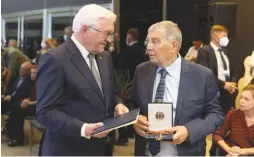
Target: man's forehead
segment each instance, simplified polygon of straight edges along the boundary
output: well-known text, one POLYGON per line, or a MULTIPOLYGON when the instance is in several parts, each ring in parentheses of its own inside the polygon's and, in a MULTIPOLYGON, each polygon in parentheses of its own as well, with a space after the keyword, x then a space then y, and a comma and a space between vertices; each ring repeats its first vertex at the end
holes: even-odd
POLYGON ((114 22, 112 20, 106 19, 99 19, 96 27, 101 29, 102 30, 114 30, 114 22))
POLYGON ((166 30, 158 29, 157 30, 153 30, 148 32, 147 38, 150 39, 160 39, 164 37, 165 31, 166 30))

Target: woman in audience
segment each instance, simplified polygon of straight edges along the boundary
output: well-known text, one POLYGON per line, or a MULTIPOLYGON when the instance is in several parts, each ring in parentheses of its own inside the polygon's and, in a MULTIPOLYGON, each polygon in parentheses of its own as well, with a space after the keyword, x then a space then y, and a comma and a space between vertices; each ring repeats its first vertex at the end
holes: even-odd
POLYGON ((51 49, 52 49, 58 46, 57 42, 56 40, 52 38, 48 38, 47 40, 42 40, 41 45, 41 49, 35 53, 37 53, 37 54, 35 58, 34 58, 32 62, 35 64, 38 64, 39 60, 41 56, 42 55, 47 52, 51 49))
POLYGON ((31 89, 31 93, 29 97, 25 99, 20 103, 19 107, 13 110, 9 116, 8 122, 6 128, 7 126, 8 133, 8 137, 12 140, 7 144, 11 147, 13 147, 19 145, 23 145, 24 143, 24 132, 23 128, 25 116, 35 116, 36 114, 36 81, 37 67, 38 66, 34 65, 33 66, 31 69, 31 78, 34 84, 33 83, 33 88, 31 89))
POLYGON ((247 85, 243 90, 240 101, 240 109, 230 111, 225 118, 225 120, 223 126, 216 131, 213 136, 213 138, 214 142, 218 144, 223 150, 221 150, 221 155, 234 156, 250 155, 254 155, 254 85, 247 85))

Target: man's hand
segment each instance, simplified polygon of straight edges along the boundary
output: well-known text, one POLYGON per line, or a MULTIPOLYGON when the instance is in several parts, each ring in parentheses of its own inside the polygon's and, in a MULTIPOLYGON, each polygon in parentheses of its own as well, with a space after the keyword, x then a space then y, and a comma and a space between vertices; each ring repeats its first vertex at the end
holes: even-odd
POLYGON ((234 146, 230 148, 227 152, 228 153, 227 156, 235 156, 244 155, 244 154, 241 148, 237 146, 234 146))
POLYGON ((11 101, 12 97, 10 95, 6 95, 8 96, 4 97, 4 101, 8 101, 7 102, 11 101))
POLYGON ((28 105, 25 100, 23 100, 20 106, 20 107, 24 109, 27 108, 28 105))
MULTIPOLYGON (((87 124, 86 128, 85 129, 85 135, 87 136, 91 136, 92 133, 95 129, 103 126, 103 123, 101 122, 97 122, 99 123, 91 123, 87 124)), ((95 135, 94 135, 91 137, 102 138, 107 136, 107 135, 110 131, 107 132, 95 135)))
POLYGON ((225 89, 231 94, 235 93, 237 89, 237 84, 234 82, 225 82, 224 89, 225 89))
POLYGON ((174 126, 176 127, 172 127, 168 129, 166 129, 166 132, 170 133, 174 133, 173 138, 173 139, 172 143, 175 144, 180 144, 184 142, 189 137, 189 133, 186 127, 184 126, 174 126))
POLYGON ((115 116, 116 116, 130 112, 129 111, 129 109, 124 105, 120 103, 116 105, 118 106, 115 107, 115 114, 114 112, 115 116))
POLYGON ((149 130, 148 126, 149 126, 147 119, 148 118, 142 115, 140 115, 139 114, 138 119, 137 123, 136 123, 133 125, 135 130, 140 136, 145 137, 147 133, 149 130))

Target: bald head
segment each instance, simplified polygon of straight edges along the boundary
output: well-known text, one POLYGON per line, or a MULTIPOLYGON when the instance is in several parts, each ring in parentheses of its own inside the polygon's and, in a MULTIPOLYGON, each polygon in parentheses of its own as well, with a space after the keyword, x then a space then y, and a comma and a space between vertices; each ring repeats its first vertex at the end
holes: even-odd
POLYGON ((20 76, 22 77, 26 77, 30 75, 30 73, 32 66, 31 62, 27 61, 28 62, 25 62, 21 65, 20 70, 20 76))

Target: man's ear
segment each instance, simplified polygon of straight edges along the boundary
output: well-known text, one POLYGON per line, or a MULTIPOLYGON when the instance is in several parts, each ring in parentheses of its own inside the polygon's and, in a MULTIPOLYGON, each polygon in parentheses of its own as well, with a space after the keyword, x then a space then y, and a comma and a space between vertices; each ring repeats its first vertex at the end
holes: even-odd
POLYGON ((179 44, 178 41, 174 40, 173 39, 172 43, 174 51, 177 52, 178 50, 179 45, 178 47, 179 44))

